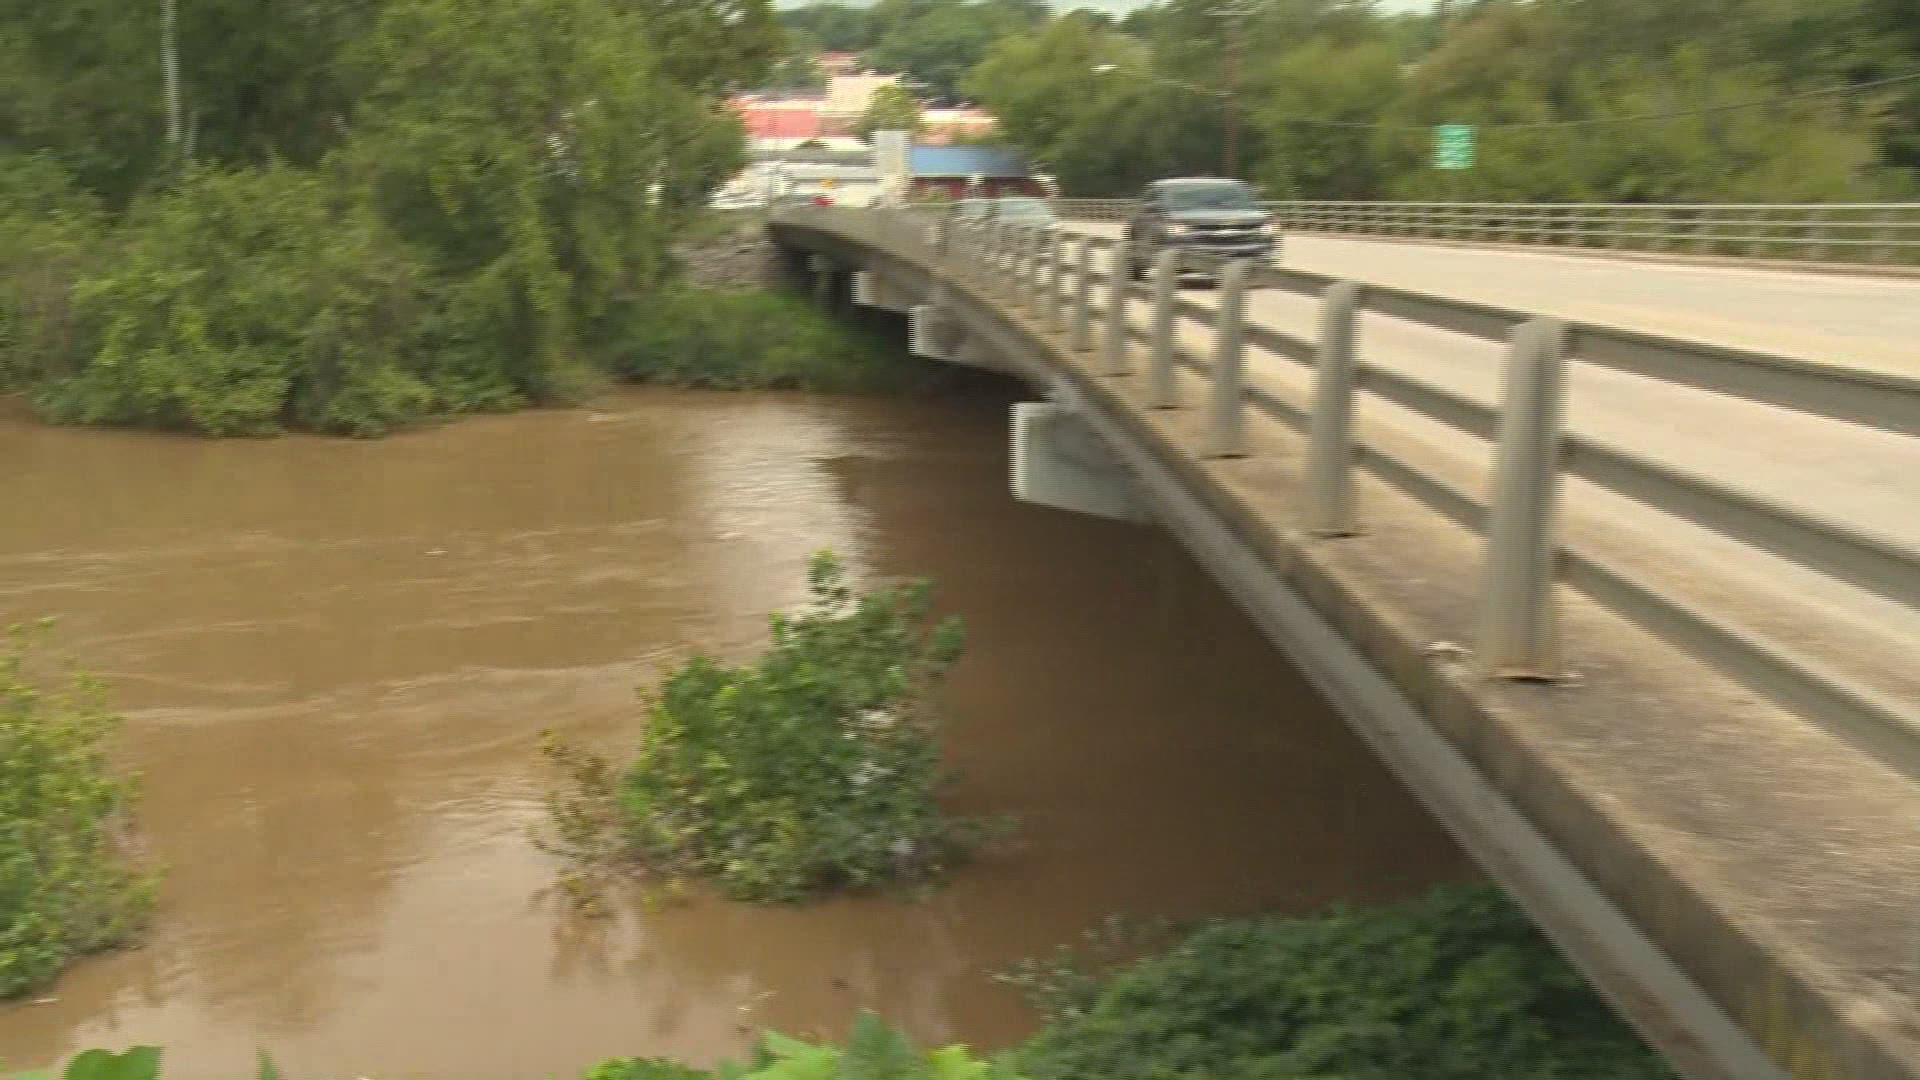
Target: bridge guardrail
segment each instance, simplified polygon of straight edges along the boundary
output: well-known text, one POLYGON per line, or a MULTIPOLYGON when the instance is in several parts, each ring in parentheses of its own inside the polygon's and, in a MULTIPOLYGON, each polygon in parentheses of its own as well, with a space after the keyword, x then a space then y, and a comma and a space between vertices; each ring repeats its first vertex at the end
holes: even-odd
POLYGON ((1307 436, 1303 518, 1312 533, 1333 538, 1355 532, 1355 470, 1361 468, 1487 541, 1486 567, 1475 661, 1491 675, 1551 679, 1561 675, 1553 589, 1563 579, 1606 607, 1732 672, 1766 695, 1844 724, 1907 740, 1920 733, 1913 703, 1885 700, 1814 661, 1692 609, 1630 567, 1562 544, 1557 519, 1558 489, 1570 476, 1911 608, 1920 610, 1920 553, 1899 541, 1743 490, 1563 426, 1568 366, 1572 360, 1911 436, 1920 433, 1920 381, 1820 367, 1805 362, 1282 269, 1230 265, 1214 308, 1177 295, 1167 261, 1144 284, 1132 280, 1124 239, 987 225, 957 226, 948 220, 881 210, 806 208, 789 213, 933 269, 998 304, 1022 309, 1076 352, 1097 352, 1097 369, 1112 375, 1128 370, 1133 343, 1146 343, 1151 403, 1172 404, 1176 366, 1209 380, 1206 446, 1215 457, 1242 454, 1245 409, 1271 416, 1307 436), (1357 320, 1369 312, 1505 344, 1502 401, 1489 404, 1410 372, 1372 363, 1355 345, 1357 320), (1354 402, 1364 392, 1495 446, 1490 495, 1359 433, 1354 402), (1319 299, 1320 332, 1312 339, 1244 322, 1244 294, 1248 287, 1278 288, 1319 299), (1306 368, 1313 385, 1304 401, 1287 400, 1244 378, 1248 346, 1306 368), (1178 326, 1192 322, 1213 332, 1209 356, 1180 344, 1178 326), (1148 329, 1131 326, 1131 304, 1149 303, 1148 329))
MULTIPOLYGON (((1554 247, 1578 250, 1731 257, 1869 267, 1920 266, 1920 203, 1682 204, 1273 201, 1262 204, 1284 232, 1554 247)), ((1056 212, 1064 219, 1084 221, 1125 221, 1134 205, 1129 199, 1055 199, 1056 212)))

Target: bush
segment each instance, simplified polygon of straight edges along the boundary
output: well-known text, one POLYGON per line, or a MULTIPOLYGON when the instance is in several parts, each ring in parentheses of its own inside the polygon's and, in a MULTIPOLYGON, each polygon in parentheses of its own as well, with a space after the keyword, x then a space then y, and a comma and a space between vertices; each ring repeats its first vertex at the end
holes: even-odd
POLYGON ((47 384, 36 397, 55 418, 86 422, 131 423, 221 435, 266 433, 293 426, 353 434, 372 434, 423 415, 436 406, 436 394, 411 370, 418 324, 427 302, 417 265, 371 215, 314 174, 278 167, 259 171, 194 173, 173 190, 140 200, 121 229, 114 258, 75 290, 81 320, 92 327, 99 347, 75 376, 47 384))
POLYGON ((96 201, 75 188, 65 170, 45 155, 0 154, 0 235, 8 239, 0 248, 0 390, 24 389, 44 379, 76 371, 86 350, 71 303, 75 283, 97 264, 105 222, 96 201))
POLYGON ((587 1071, 582 1080, 857 1080, 1018 1080, 1009 1070, 972 1056, 963 1046, 952 1046, 920 1053, 902 1036, 872 1014, 863 1012, 855 1021, 846 1049, 804 1042, 769 1032, 763 1036, 752 1061, 745 1066, 724 1065, 709 1074, 659 1059, 626 1059, 605 1062, 587 1071))
POLYGON ((585 869, 633 861, 673 877, 692 874, 712 880, 730 897, 760 901, 798 901, 825 892, 935 874, 966 854, 981 837, 983 823, 947 817, 935 800, 945 778, 930 697, 961 648, 958 623, 928 626, 929 588, 923 583, 854 596, 832 556, 820 555, 810 568, 811 606, 801 613, 771 618, 772 644, 757 662, 734 667, 699 656, 669 675, 653 705, 638 759, 620 773, 600 759, 548 742, 548 753, 567 775, 568 784, 550 798, 552 834, 546 843, 585 869))
POLYGON ((105 708, 102 687, 92 679, 77 674, 63 688, 43 690, 27 669, 34 633, 16 628, 0 638, 0 997, 15 997, 49 983, 73 957, 121 944, 143 926, 153 901, 154 879, 129 861, 123 832, 134 785, 110 771, 102 744, 119 720, 105 708))
MULTIPOLYGON (((804 1042, 772 1033, 764 1034, 749 1065, 726 1064, 709 1073, 662 1059, 627 1058, 605 1061, 584 1071, 580 1080, 1018 1080, 1005 1070, 970 1055, 964 1047, 951 1046, 924 1053, 914 1050, 905 1038, 867 1012, 858 1017, 846 1049, 804 1042)), ((64 1080, 160 1080, 161 1051, 153 1047, 137 1047, 119 1054, 93 1049, 74 1057, 63 1074, 64 1080)), ((283 1080, 279 1072, 263 1054, 257 1073, 258 1080, 283 1080)), ((51 1073, 18 1074, 12 1080, 54 1080, 51 1073)))
POLYGON ((846 391, 903 385, 922 370, 876 338, 842 325, 800 297, 758 289, 704 289, 677 286, 625 311, 609 344, 611 371, 627 379, 668 385, 728 389, 762 388, 846 391))
POLYGON ((1338 1077, 1354 1080, 1543 1080, 1549 1078, 1652 1080, 1674 1074, 1614 1016, 1505 895, 1489 885, 1439 888, 1423 900, 1392 907, 1218 922, 1203 926, 1169 951, 1097 980, 1069 980, 1063 993, 1036 994, 1047 1025, 1011 1056, 1012 1065, 1038 1080, 1097 1077, 1107 1080, 1303 1080, 1338 1077))

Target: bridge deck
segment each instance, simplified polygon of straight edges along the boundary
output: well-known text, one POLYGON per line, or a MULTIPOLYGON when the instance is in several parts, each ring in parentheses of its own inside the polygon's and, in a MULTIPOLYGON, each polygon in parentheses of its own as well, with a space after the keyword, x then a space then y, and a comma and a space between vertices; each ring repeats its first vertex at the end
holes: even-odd
MULTIPOLYGON (((1920 1074, 1920 827, 1914 737, 1868 751, 1830 715, 1744 681, 1583 585, 1560 590, 1561 623, 1578 684, 1546 685, 1484 680, 1435 644, 1472 644, 1485 554, 1482 538, 1381 472, 1359 477, 1363 536, 1321 541, 1301 533, 1303 439, 1297 425, 1270 416, 1309 402, 1311 369, 1283 355, 1247 350, 1246 381, 1277 405, 1248 411, 1249 457, 1224 460, 1203 457, 1210 327, 1182 319, 1176 342, 1192 363, 1177 373, 1184 409, 1146 409, 1144 379, 1104 375, 1099 352, 1078 352, 1006 302, 1007 279, 931 266, 929 252, 855 216, 799 214, 782 239, 896 275, 1041 386, 1063 386, 1149 487, 1168 524, 1333 696, 1384 757, 1687 1074, 1726 1080, 1792 1075, 1911 1080, 1920 1074), (1367 677, 1286 622, 1302 602, 1419 716, 1411 725, 1368 703, 1367 677), (1718 1002, 1720 1021, 1691 1003, 1654 947, 1718 1002), (1588 881, 1632 926, 1609 922, 1571 879, 1588 881), (1573 871, 1527 854, 1545 842, 1573 871)), ((1569 374, 1569 428, 1585 441, 1616 445, 1735 489, 1862 529, 1907 552, 1920 546, 1920 500, 1911 495, 1920 440, 1600 368, 1576 359, 1569 374)), ((1687 609, 1804 661, 1910 718, 1920 701, 1915 605, 1892 601, 1578 480, 1568 482, 1563 546, 1579 558, 1605 558, 1687 609)), ((1483 405, 1497 403, 1502 351, 1496 343, 1370 311, 1359 326, 1359 350, 1370 364, 1483 405)), ((1359 417, 1364 449, 1485 505, 1491 456, 1488 441, 1364 392, 1359 417)), ((1248 321, 1308 341, 1317 336, 1315 300, 1266 288, 1249 295, 1248 321)), ((1531 307, 1516 293, 1486 293, 1400 278, 1391 282, 1512 307, 1531 307)), ((1788 308, 1777 322, 1817 333, 1821 318, 1788 308)), ((1136 297, 1125 314, 1136 331, 1148 328, 1149 304, 1136 297)), ((1643 274, 1645 266, 1574 261, 1608 273, 1643 274)), ((1548 308, 1570 316, 1610 322, 1596 309, 1548 308)), ((1185 300, 1211 307, 1212 290, 1187 290, 1185 300)))
MULTIPOLYGON (((1826 419, 1577 362, 1569 370, 1568 428, 1773 502, 1858 528, 1905 550, 1920 553, 1920 439, 1826 419)), ((1567 485, 1568 541, 1632 566, 1670 592, 1759 636, 1772 645, 1893 703, 1920 727, 1920 666, 1912 661, 1920 634, 1920 611, 1575 479, 1567 485)), ((1369 312, 1359 324, 1359 348, 1368 360, 1491 406, 1498 402, 1502 349, 1489 341, 1369 312)), ((1431 467, 1454 474, 1467 491, 1484 492, 1492 458, 1489 444, 1405 408, 1363 394, 1360 415, 1374 439, 1396 440, 1431 467)), ((1265 289, 1248 295, 1248 320, 1309 340, 1316 336, 1317 300, 1297 294, 1265 289)), ((1309 397, 1311 371, 1286 359, 1249 350, 1250 377, 1304 409, 1309 397)), ((1182 323, 1185 344, 1198 356, 1207 356, 1209 336, 1203 327, 1182 323)), ((1303 246, 1315 251, 1380 251, 1392 245, 1358 241, 1303 246)), ((1529 259, 1527 255, 1430 248, 1441 257, 1529 259)), ((1135 301, 1129 322, 1143 330, 1151 323, 1148 303, 1135 301)), ((1483 283, 1477 301, 1512 301, 1497 286, 1483 283)), ((1602 263, 1606 276, 1646 269, 1643 264, 1602 263)), ((1194 289, 1185 297, 1208 308, 1215 304, 1212 290, 1194 289)), ((1920 331, 1920 282, 1913 282, 1915 309, 1904 314, 1920 331)), ((1379 274, 1367 280, 1403 284, 1394 274, 1379 274)), ((1558 256, 1556 263, 1592 263, 1578 256, 1558 256)), ((1795 272, 1793 282, 1826 280, 1795 272)))
MULTIPOLYGON (((1286 266, 1348 279, 1395 286, 1535 312, 1610 324, 1878 371, 1920 375, 1920 279, 1911 278, 1666 263, 1538 251, 1520 251, 1404 241, 1352 239, 1317 235, 1288 235, 1282 249, 1286 266)), ((1116 238, 1123 228, 1117 223, 1075 223, 1074 228, 1116 238)))

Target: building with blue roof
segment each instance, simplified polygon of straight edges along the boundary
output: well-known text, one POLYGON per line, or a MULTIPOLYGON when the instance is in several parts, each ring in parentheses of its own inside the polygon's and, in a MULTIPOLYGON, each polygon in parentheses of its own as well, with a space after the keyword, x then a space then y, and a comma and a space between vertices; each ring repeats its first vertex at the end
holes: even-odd
POLYGON ((999 146, 934 146, 914 145, 908 149, 908 175, 910 198, 931 198, 996 197, 1002 195, 1044 196, 1045 192, 1022 155, 1013 149, 999 146))

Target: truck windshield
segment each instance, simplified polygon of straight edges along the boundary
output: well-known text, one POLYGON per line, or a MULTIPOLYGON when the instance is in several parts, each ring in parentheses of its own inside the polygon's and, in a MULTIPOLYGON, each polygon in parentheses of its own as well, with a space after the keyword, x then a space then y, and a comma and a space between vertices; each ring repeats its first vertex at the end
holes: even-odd
POLYGON ((1162 193, 1169 208, 1176 211, 1195 210, 1255 210, 1259 209, 1248 186, 1238 181, 1200 181, 1166 185, 1162 193))

